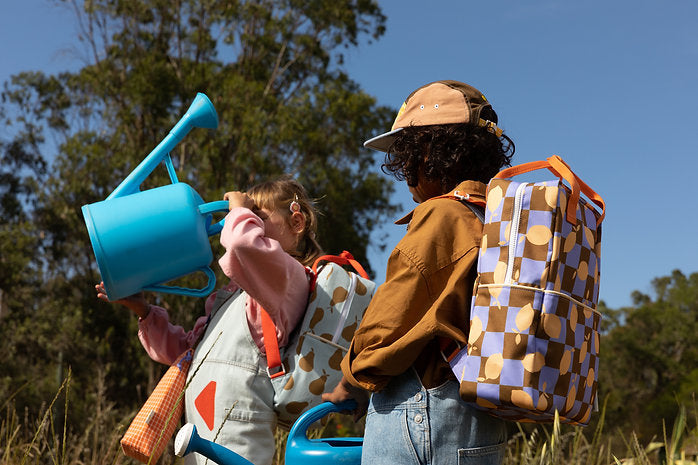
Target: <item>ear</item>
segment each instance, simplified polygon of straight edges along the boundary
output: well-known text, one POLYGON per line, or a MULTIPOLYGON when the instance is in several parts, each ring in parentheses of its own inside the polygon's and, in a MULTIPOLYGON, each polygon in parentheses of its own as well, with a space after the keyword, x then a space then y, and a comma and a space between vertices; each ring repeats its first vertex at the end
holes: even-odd
POLYGON ((301 234, 305 230, 306 224, 306 220, 305 216, 300 212, 293 212, 289 220, 289 224, 292 231, 296 234, 301 234))

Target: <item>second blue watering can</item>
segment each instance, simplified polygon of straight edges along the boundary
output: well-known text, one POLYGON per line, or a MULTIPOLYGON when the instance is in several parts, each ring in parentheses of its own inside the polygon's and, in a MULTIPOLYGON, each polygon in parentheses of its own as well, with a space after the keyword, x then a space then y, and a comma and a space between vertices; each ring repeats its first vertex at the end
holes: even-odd
POLYGON ((218 119, 215 109, 206 95, 199 93, 185 114, 167 136, 105 200, 83 206, 82 211, 90 239, 107 295, 110 300, 115 300, 146 290, 202 297, 207 295, 214 289, 216 278, 210 267, 213 257, 208 237, 222 231, 222 221, 214 224, 212 212, 228 210, 228 201, 205 202, 191 186, 178 181, 168 152, 194 127, 217 128, 218 119), (140 185, 159 163, 164 161, 172 184, 141 191, 140 185), (203 272, 207 277, 207 285, 198 289, 165 285, 170 281, 195 272, 203 272))
MULTIPOLYGON (((316 422, 331 413, 355 409, 356 403, 352 400, 337 404, 326 402, 309 410, 299 417, 290 430, 286 445, 285 460, 285 465, 361 465, 363 438, 359 437, 348 437, 308 439, 308 428, 316 422)), ((175 438, 174 445, 175 455, 183 457, 189 454, 197 453, 209 459, 219 465, 255 465, 235 452, 222 445, 201 437, 193 424, 187 423, 180 429, 175 438)))

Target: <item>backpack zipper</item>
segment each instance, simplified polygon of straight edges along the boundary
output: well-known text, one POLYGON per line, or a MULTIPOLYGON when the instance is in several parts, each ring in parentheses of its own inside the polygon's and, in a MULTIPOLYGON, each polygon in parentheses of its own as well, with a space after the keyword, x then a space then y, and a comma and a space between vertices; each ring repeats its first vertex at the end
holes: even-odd
POLYGON ((517 188, 515 195, 509 239, 507 263, 507 267, 504 282, 506 284, 511 284, 514 265, 514 259, 516 251, 517 241, 518 237, 517 237, 520 224, 524 192, 526 187, 526 183, 522 183, 517 188))
POLYGON ((341 334, 342 329, 343 329, 348 315, 351 307, 351 305, 355 292, 357 277, 355 274, 350 272, 350 282, 347 296, 346 300, 342 304, 341 309, 339 309, 340 313, 340 317, 335 330, 332 340, 333 344, 337 342, 341 334))

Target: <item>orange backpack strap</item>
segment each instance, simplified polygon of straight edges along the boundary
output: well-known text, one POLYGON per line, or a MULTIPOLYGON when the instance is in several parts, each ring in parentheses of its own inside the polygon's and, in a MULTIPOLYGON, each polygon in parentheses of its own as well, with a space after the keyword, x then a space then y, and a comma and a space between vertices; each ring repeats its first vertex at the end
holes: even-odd
POLYGON ((537 161, 525 163, 504 169, 494 176, 497 178, 509 178, 521 174, 540 169, 547 168, 556 176, 567 181, 570 185, 572 192, 568 200, 567 209, 567 221, 572 224, 576 224, 576 206, 579 200, 580 192, 584 194, 594 203, 601 208, 601 214, 597 221, 597 226, 599 226, 605 217, 605 202, 602 197, 581 180, 571 169, 563 159, 557 155, 553 155, 544 161, 537 161))
POLYGON ((445 337, 440 337, 438 338, 440 354, 445 362, 450 363, 451 361, 463 348, 458 342, 449 338, 445 337))
POLYGON ((267 371, 270 378, 275 378, 283 375, 286 373, 282 363, 278 343, 276 332, 276 327, 272 319, 266 310, 261 308, 262 331, 264 339, 264 343, 267 361, 267 371))
MULTIPOLYGON (((286 374, 285 368, 282 363, 276 332, 276 326, 271 317, 265 309, 260 307, 261 313, 262 330, 267 361, 267 372, 270 378, 275 378, 286 374)), ((305 267, 306 274, 310 282, 310 290, 314 288, 316 276, 309 268, 305 267)))
POLYGON ((486 200, 480 197, 475 197, 468 194, 455 190, 445 194, 431 198, 427 200, 442 199, 452 199, 461 201, 473 212, 483 224, 485 221, 485 214, 486 200))
POLYGON ((442 198, 454 199, 466 202, 483 207, 483 209, 486 205, 486 200, 482 198, 472 196, 466 193, 462 193, 457 190, 455 190, 448 193, 438 196, 433 197, 427 200, 443 199, 442 198))
MULTIPOLYGON (((357 272, 360 276, 366 279, 370 279, 368 275, 360 263, 347 251, 343 251, 340 255, 327 255, 321 256, 315 260, 312 269, 313 275, 317 276, 317 269, 320 261, 325 261, 332 262, 341 265, 351 265, 357 272)), ((314 287, 314 281, 313 283, 313 289, 314 287)))

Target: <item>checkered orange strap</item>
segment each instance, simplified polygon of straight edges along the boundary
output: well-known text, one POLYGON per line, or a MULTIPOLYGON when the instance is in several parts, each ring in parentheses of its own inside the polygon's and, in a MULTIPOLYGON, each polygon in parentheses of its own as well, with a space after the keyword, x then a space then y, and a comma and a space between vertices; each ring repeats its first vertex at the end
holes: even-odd
POLYGON ((186 382, 188 370, 192 360, 193 349, 188 349, 170 366, 130 425, 120 442, 125 455, 144 463, 154 463, 158 461, 178 424, 183 411, 183 392, 186 382))

